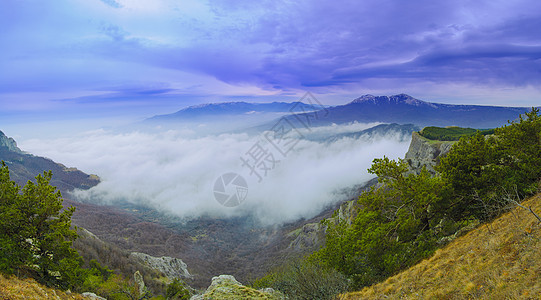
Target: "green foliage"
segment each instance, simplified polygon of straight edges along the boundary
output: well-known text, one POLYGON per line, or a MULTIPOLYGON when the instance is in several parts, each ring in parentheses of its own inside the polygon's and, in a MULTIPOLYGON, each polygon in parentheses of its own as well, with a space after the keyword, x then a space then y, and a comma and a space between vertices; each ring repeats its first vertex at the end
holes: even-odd
POLYGON ((326 242, 324 247, 310 257, 346 275, 353 280, 353 288, 359 288, 384 279, 428 256, 449 236, 466 224, 479 220, 484 221, 495 217, 507 203, 502 194, 514 191, 522 198, 536 191, 541 174, 541 117, 535 108, 517 121, 492 131, 482 132, 471 129, 426 127, 421 134, 429 138, 450 139, 461 137, 436 168, 437 174, 432 176, 425 168, 418 174, 409 171, 406 163, 385 158, 375 159, 369 172, 376 175, 383 185, 365 192, 360 196, 358 213, 351 223, 336 218, 323 221, 327 227, 326 242))
POLYGON ((105 281, 102 280, 102 278, 97 279, 96 285, 91 288, 95 293, 104 297, 110 300, 130 300, 141 299, 138 288, 136 283, 131 280, 128 280, 122 277, 121 275, 113 274, 105 281))
POLYGON ((539 110, 534 108, 518 121, 496 129, 494 137, 484 137, 479 133, 474 136, 463 138, 453 146, 452 150, 446 157, 442 158, 436 169, 451 188, 453 202, 450 206, 450 215, 456 219, 474 217, 481 220, 485 220, 495 216, 494 212, 507 203, 500 201, 503 193, 514 191, 521 197, 528 196, 537 190, 537 181, 541 176, 541 118, 538 114, 539 110), (490 207, 492 212, 486 210, 490 207))
POLYGON ((499 138, 496 140, 498 149, 502 154, 499 158, 499 164, 505 167, 506 175, 509 179, 506 185, 517 185, 519 193, 530 194, 536 191, 536 188, 531 184, 541 177, 541 116, 539 116, 539 109, 533 108, 531 111, 520 117, 519 122, 513 122, 501 128, 496 129, 496 134, 499 138))
POLYGON ((62 288, 72 288, 81 283, 81 266, 82 261, 76 251, 71 248, 72 242, 77 236, 76 231, 71 228, 71 217, 75 209, 71 207, 63 210, 61 194, 49 183, 52 175, 50 171, 36 177, 36 183, 29 181, 22 189, 10 180, 8 167, 2 162, 0 169, 0 248, 2 249, 0 257, 0 271, 8 273, 28 274, 40 282, 62 288))
POLYGON ((323 266, 314 260, 308 260, 304 259, 290 262, 266 276, 255 281, 253 287, 257 289, 271 287, 278 291, 280 291, 290 299, 335 299, 336 295, 347 291, 349 283, 348 279, 342 274, 331 268, 323 266))
POLYGON ((183 282, 178 279, 174 279, 168 286, 166 292, 166 298, 169 299, 190 299, 191 295, 190 291, 187 289, 183 282))
POLYGON ((424 169, 417 175, 412 173, 406 175, 407 167, 403 161, 395 161, 385 158, 375 160, 369 172, 378 175, 380 182, 385 183, 385 188, 373 188, 369 191, 362 194, 359 199, 360 210, 351 224, 346 223, 344 219, 338 222, 324 221, 328 227, 325 247, 313 255, 313 258, 321 261, 353 279, 354 287, 358 288, 383 279, 429 255, 434 249, 436 245, 439 229, 434 229, 444 213, 442 195, 446 190, 440 177, 431 177, 428 171, 424 169))
POLYGON ((440 158, 440 164, 435 168, 451 188, 452 192, 451 201, 449 205, 449 216, 456 220, 459 220, 471 216, 479 218, 484 214, 483 207, 479 205, 479 199, 493 196, 496 187, 501 185, 504 178, 504 173, 501 166, 496 163, 501 155, 497 148, 495 143, 496 139, 492 137, 486 138, 479 133, 474 136, 463 138, 457 143, 453 147, 446 157, 440 158))
POLYGON ((487 135, 494 134, 494 129, 487 129, 481 130, 470 128, 464 128, 452 126, 453 127, 439 127, 431 126, 423 128, 420 132, 420 135, 426 138, 431 140, 448 141, 458 141, 460 138, 475 135, 479 131, 483 135, 487 135))
POLYGON ((90 268, 85 270, 84 279, 83 283, 78 287, 78 290, 85 291, 100 291, 105 283, 110 279, 113 274, 113 271, 104 266, 100 264, 95 260, 91 260, 89 264, 90 268))

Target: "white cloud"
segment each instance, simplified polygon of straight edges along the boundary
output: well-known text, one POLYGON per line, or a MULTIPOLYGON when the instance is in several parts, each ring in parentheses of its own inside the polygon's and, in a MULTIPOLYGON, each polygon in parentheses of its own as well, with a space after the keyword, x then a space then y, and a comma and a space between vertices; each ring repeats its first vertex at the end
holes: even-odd
MULTIPOLYGON (((362 183, 371 178, 366 170, 374 158, 386 155, 392 158, 404 157, 410 139, 394 136, 378 137, 371 139, 341 139, 332 143, 323 143, 301 140, 285 158, 275 151, 275 158, 280 161, 260 183, 255 175, 250 176, 250 170, 242 165, 241 156, 247 158, 246 153, 261 137, 250 137, 245 134, 232 134, 195 138, 187 138, 178 132, 170 131, 154 134, 135 132, 121 134, 100 130, 68 138, 48 140, 27 140, 19 143, 23 149, 37 155, 42 155, 71 166, 75 166, 86 172, 98 174, 102 179, 102 183, 92 189, 75 193, 77 197, 90 201, 114 202, 120 200, 146 204, 182 217, 197 217, 203 215, 223 217, 253 214, 266 224, 292 221, 302 217, 308 218, 314 216, 327 206, 341 199, 338 193, 342 189, 362 183), (214 181, 225 172, 236 172, 247 180, 249 189, 246 201, 239 206, 232 208, 223 207, 214 199, 213 192, 214 181)), ((314 129, 320 132, 347 132, 361 128, 362 123, 341 128, 335 126, 314 129)))

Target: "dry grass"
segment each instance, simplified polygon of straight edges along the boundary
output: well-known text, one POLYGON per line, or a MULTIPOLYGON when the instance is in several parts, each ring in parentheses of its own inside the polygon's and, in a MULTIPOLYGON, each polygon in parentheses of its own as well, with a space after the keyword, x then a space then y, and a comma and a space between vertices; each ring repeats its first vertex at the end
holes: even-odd
MULTIPOLYGON (((541 224, 531 213, 522 208, 516 208, 487 225, 483 225, 452 242, 442 249, 438 250, 432 257, 419 263, 411 268, 388 279, 384 282, 366 288, 361 291, 342 295, 341 299, 541 299, 541 224)), ((539 216, 541 211, 541 193, 523 202, 524 206, 532 208, 539 216)))
POLYGON ((0 275, 0 299, 4 300, 27 299, 87 299, 77 294, 70 294, 43 286, 32 279, 20 279, 14 276, 7 277, 3 275, 0 275))

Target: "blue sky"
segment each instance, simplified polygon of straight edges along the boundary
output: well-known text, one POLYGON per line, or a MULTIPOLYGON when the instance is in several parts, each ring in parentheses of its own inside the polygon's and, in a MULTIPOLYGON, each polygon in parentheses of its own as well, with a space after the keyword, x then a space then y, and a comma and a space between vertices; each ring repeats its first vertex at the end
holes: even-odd
POLYGON ((404 1, 400 0, 326 1, 251 1, 229 0, 203 1, 187 0, 54 0, 1 0, 0 6, 0 130, 24 124, 70 120, 99 121, 108 125, 131 121, 156 114, 172 112, 191 104, 239 100, 260 102, 297 100, 306 91, 313 92, 324 104, 341 104, 367 93, 387 95, 405 93, 426 101, 465 104, 520 106, 539 106, 541 97, 541 2, 536 0, 491 1, 404 1))

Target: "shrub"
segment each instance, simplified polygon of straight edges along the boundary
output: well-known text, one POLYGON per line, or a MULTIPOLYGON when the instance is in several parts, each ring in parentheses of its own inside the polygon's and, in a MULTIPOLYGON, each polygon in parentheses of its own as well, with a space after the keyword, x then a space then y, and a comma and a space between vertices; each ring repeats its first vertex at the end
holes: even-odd
POLYGON ((254 288, 260 288, 271 287, 285 294, 290 299, 333 299, 339 294, 347 291, 349 284, 347 277, 332 268, 325 267, 318 263, 312 260, 305 259, 291 262, 264 277, 257 280, 253 283, 254 288))

